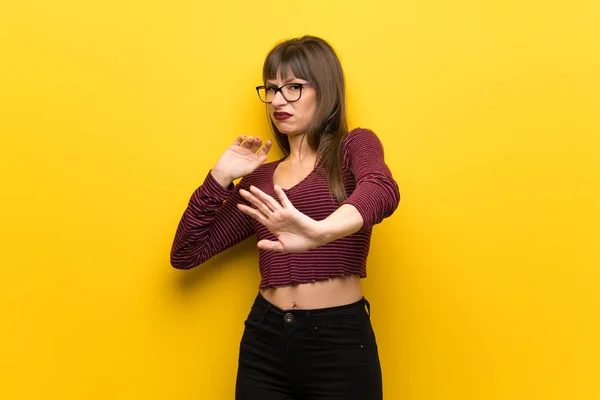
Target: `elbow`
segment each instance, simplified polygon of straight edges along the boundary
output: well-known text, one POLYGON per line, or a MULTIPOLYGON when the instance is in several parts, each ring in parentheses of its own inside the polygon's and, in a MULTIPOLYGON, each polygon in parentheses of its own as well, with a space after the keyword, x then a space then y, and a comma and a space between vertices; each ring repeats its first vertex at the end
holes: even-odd
POLYGON ((397 209, 399 205, 401 200, 401 196, 399 188, 399 186, 394 181, 393 193, 394 193, 392 205, 392 212, 393 212, 397 209))
POLYGON ((401 197, 398 185, 394 180, 389 180, 385 186, 386 192, 384 196, 382 196, 385 200, 385 204, 382 208, 387 211, 384 212, 384 218, 390 217, 394 213, 398 207, 400 202, 401 197))
POLYGON ((193 268, 194 266, 193 264, 179 261, 174 261, 176 260, 171 259, 171 265, 174 269, 183 270, 188 270, 193 268))
POLYGON ((170 263, 173 268, 181 270, 188 270, 197 267, 210 259, 215 253, 207 244, 205 240, 202 240, 200 245, 196 242, 187 243, 179 241, 176 241, 171 248, 170 257, 170 263))
POLYGON ((191 259, 175 252, 172 252, 170 258, 170 262, 171 266, 175 269, 182 270, 188 270, 193 268, 197 266, 202 263, 195 260, 191 259))

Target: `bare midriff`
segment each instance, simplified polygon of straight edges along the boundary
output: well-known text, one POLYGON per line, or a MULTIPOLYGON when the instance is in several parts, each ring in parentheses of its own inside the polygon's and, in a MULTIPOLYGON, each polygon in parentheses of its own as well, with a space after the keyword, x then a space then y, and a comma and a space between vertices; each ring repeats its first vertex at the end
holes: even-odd
POLYGON ((359 301, 363 296, 360 284, 360 278, 358 275, 337 276, 325 281, 320 281, 309 283, 297 284, 273 288, 260 289, 260 291, 263 297, 272 304, 283 310, 300 309, 304 309, 308 310, 339 306, 353 303, 359 301))

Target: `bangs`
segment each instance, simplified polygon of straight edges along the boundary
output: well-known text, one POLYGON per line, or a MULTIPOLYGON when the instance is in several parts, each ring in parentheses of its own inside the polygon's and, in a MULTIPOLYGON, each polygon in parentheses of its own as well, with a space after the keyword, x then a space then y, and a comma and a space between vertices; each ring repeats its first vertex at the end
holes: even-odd
POLYGON ((279 72, 282 81, 292 77, 309 81, 313 81, 310 71, 308 58, 303 50, 301 46, 288 45, 284 47, 276 47, 269 55, 265 61, 263 72, 263 80, 266 84, 266 80, 276 80, 279 72))

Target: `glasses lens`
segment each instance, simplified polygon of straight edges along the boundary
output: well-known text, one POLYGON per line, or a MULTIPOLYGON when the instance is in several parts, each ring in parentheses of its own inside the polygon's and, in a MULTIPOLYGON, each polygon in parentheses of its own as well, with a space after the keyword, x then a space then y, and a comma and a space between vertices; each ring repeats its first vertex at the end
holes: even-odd
POLYGON ((268 92, 267 88, 263 87, 262 87, 258 89, 258 93, 261 100, 261 101, 265 102, 269 102, 271 99, 268 98, 268 92))
POLYGON ((291 102, 296 101, 300 98, 302 90, 302 85, 298 84, 288 84, 288 85, 283 86, 282 91, 286 100, 291 102))

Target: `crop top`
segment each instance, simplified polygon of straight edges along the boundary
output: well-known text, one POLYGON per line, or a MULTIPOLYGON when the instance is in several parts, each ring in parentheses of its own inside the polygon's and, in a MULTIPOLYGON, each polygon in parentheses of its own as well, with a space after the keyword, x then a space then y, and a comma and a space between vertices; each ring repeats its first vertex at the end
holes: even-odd
MULTIPOLYGON (((340 204, 331 194, 324 169, 318 164, 308 176, 294 186, 283 190, 296 209, 317 221, 325 219, 343 204, 352 204, 363 217, 363 225, 359 231, 305 252, 289 253, 259 249, 260 289, 319 281, 342 275, 358 275, 362 278, 366 277, 366 264, 373 225, 392 215, 401 200, 398 186, 385 162, 382 144, 376 135, 371 130, 358 128, 349 132, 342 140, 342 170, 347 199, 340 204)), ((240 202, 252 206, 237 192, 241 188, 248 189, 252 184, 279 201, 274 189, 273 173, 283 158, 262 165, 235 185, 224 188, 208 173, 203 183, 193 194, 177 228, 170 256, 171 265, 178 269, 189 269, 197 266, 255 233, 257 240, 278 240, 269 230, 253 218, 241 212, 235 205, 240 202)))

